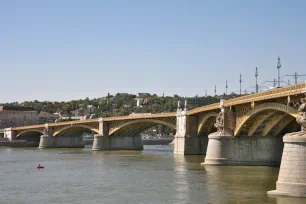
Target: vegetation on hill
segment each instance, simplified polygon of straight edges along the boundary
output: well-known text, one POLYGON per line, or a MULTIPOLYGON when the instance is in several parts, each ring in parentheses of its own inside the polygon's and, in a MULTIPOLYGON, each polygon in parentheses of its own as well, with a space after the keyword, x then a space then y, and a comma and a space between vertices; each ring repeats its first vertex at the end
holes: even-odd
MULTIPOLYGON (((1 104, 2 105, 12 106, 19 107, 17 106, 31 107, 38 112, 42 111, 52 113, 61 112, 62 115, 71 115, 73 111, 82 108, 87 111, 87 114, 95 114, 99 117, 121 116, 128 115, 132 113, 159 113, 176 112, 178 102, 180 99, 182 107, 184 103, 184 98, 177 95, 172 96, 158 96, 155 94, 152 95, 147 93, 145 94, 140 94, 137 96, 132 94, 122 93, 118 93, 114 95, 109 94, 105 97, 89 99, 88 97, 84 99, 68 101, 66 102, 60 102, 40 101, 36 100, 32 101, 25 101, 21 103, 16 102, 1 104), (137 104, 137 98, 140 98, 139 104, 137 104)), ((196 97, 202 100, 203 105, 206 105, 214 103, 219 102, 220 98, 232 98, 238 96, 234 94, 226 96, 218 96, 196 97)), ((196 108, 196 106, 188 105, 188 108, 191 109, 196 108)))

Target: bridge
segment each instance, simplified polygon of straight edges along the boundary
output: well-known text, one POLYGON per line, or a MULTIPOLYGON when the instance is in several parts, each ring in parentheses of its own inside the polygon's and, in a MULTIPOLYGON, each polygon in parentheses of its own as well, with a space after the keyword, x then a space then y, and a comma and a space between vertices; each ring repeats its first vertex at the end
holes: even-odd
POLYGON ((88 131, 95 132, 92 150, 141 150, 143 147, 140 133, 154 125, 161 124, 176 130, 174 142, 174 154, 186 155, 191 154, 206 154, 203 164, 208 165, 279 165, 282 161, 277 190, 270 193, 306 197, 306 100, 303 100, 306 93, 306 82, 295 85, 274 89, 259 93, 244 96, 228 100, 221 100, 220 102, 190 110, 178 107, 176 113, 145 114, 74 121, 10 128, 4 130, 4 136, 10 140, 38 140, 40 148, 63 147, 83 147, 84 143, 80 134, 88 131))
MULTIPOLYGON (((140 133, 149 128, 158 124, 164 125, 173 129, 176 127, 176 113, 161 113, 159 114, 132 114, 128 116, 114 117, 103 118, 74 121, 70 121, 37 125, 25 126, 5 129, 4 132, 5 137, 11 140, 16 140, 20 139, 27 140, 32 140, 40 141, 39 146, 40 148, 61 147, 84 147, 82 134, 85 132, 92 132, 99 136, 107 136, 109 147, 107 147, 103 143, 103 148, 95 146, 94 150, 137 149, 142 149, 141 138, 140 133)), ((101 138, 97 136, 98 140, 101 138)), ((104 139, 106 137, 100 137, 104 139)))
MULTIPOLYGON (((205 154, 208 141, 208 135, 217 130, 214 126, 217 117, 220 112, 226 110, 226 118, 223 118, 226 134, 235 137, 251 136, 255 137, 260 136, 265 139, 268 138, 274 138, 287 132, 296 132, 300 127, 295 120, 298 114, 297 110, 300 105, 306 89, 306 83, 302 83, 297 85, 274 89, 259 93, 236 98, 209 105, 190 110, 178 108, 177 113, 141 114, 133 114, 126 116, 113 117, 63 122, 45 124, 10 128, 4 130, 5 137, 11 140, 21 139, 28 140, 40 140, 42 135, 47 135, 53 139, 53 143, 45 144, 41 141, 41 147, 71 147, 82 146, 82 142, 81 133, 88 131, 94 132, 97 138, 103 136, 118 143, 124 138, 128 141, 127 137, 132 141, 136 137, 140 138, 140 133, 149 128, 155 125, 160 124, 176 130, 174 154, 205 154)), ((99 145, 92 148, 96 150, 111 149, 133 149, 133 147, 121 147, 118 144, 116 147, 102 148, 99 145)))
MULTIPOLYGON (((298 116, 297 110, 300 105, 306 89, 306 83, 302 83, 297 85, 274 89, 259 93, 240 97, 228 100, 217 103, 190 110, 178 108, 177 113, 141 114, 132 114, 128 116, 123 116, 63 122, 45 124, 10 128, 5 129, 5 136, 11 140, 20 139, 38 138, 45 133, 54 138, 74 136, 87 131, 91 131, 99 135, 114 137, 129 136, 136 136, 145 130, 157 124, 161 124, 173 129, 177 129, 176 138, 187 137, 198 137, 194 140, 207 136, 215 130, 214 124, 218 115, 222 110, 221 105, 229 113, 224 121, 228 134, 236 137, 243 136, 276 136, 282 133, 284 129, 288 132, 293 132, 300 128, 294 119, 298 116)), ((175 150, 176 153, 186 154, 201 153, 196 146, 188 150, 184 147, 175 150)), ((206 152, 205 147, 202 153, 206 152)))

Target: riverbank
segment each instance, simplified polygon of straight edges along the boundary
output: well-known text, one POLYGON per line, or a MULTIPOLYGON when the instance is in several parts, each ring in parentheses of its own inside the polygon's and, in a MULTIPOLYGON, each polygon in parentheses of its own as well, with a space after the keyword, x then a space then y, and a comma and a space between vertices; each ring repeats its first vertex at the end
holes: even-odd
POLYGON ((11 141, 7 140, 0 140, 0 147, 38 147, 39 143, 38 141, 34 141, 18 140, 11 141))
POLYGON ((173 138, 151 138, 147 139, 142 139, 143 146, 144 145, 166 145, 170 144, 173 140, 173 138))

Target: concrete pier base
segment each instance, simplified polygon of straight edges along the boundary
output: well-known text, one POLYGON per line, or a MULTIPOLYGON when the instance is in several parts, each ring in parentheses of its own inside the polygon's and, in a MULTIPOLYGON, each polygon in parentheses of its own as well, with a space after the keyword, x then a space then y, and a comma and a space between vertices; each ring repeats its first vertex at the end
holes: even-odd
POLYGON ((79 136, 69 136, 61 137, 63 136, 56 137, 52 137, 48 135, 42 135, 40 138, 39 147, 37 147, 41 149, 48 148, 84 148, 85 146, 85 144, 83 140, 83 137, 79 136))
POLYGON ((222 136, 210 135, 205 160, 202 164, 209 165, 258 165, 277 166, 280 164, 283 147, 282 137, 262 136, 239 136, 235 137, 231 136, 222 136))
POLYGON ((41 135, 40 138, 39 146, 38 148, 42 149, 46 148, 50 148, 53 147, 53 140, 51 136, 47 135, 41 135))
POLYGON ((236 163, 232 160, 231 151, 233 150, 234 144, 233 146, 233 141, 234 137, 232 136, 208 136, 209 140, 205 160, 205 162, 201 164, 220 165, 225 165, 234 164, 236 163))
POLYGON ((299 197, 306 197, 306 133, 304 133, 303 136, 297 136, 299 135, 294 136, 290 134, 285 135, 283 139, 284 143, 285 143, 283 153, 279 175, 276 184, 276 190, 268 191, 268 195, 277 195, 299 197))
POLYGON ((142 139, 140 135, 134 136, 109 136, 95 135, 93 144, 92 149, 94 151, 114 150, 142 150, 143 148, 142 139))
POLYGON ((94 135, 93 145, 92 147, 92 151, 96 151, 109 149, 110 145, 109 143, 110 143, 109 137, 107 136, 98 135, 94 135))
POLYGON ((206 150, 208 141, 208 137, 201 137, 197 136, 189 137, 179 136, 175 136, 174 143, 174 148, 173 152, 174 154, 183 155, 202 155, 206 153, 206 150))

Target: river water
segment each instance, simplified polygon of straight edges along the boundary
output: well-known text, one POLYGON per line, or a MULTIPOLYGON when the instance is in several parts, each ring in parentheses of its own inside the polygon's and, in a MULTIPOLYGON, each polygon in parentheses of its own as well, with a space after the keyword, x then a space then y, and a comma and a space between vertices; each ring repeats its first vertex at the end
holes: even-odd
POLYGON ((285 204, 306 203, 306 199, 283 197, 267 197, 266 191, 275 189, 275 183, 277 179, 279 168, 273 167, 238 166, 201 166, 200 163, 204 161, 204 156, 185 156, 173 155, 171 146, 145 146, 144 151, 127 151, 93 152, 88 149, 48 149, 40 150, 36 148, 0 148, 0 203, 19 204, 55 203, 104 204, 138 204, 142 203, 149 204, 187 204, 208 203, 212 204, 219 203, 272 203, 285 204), (44 165, 46 169, 35 169, 38 164, 44 165))

